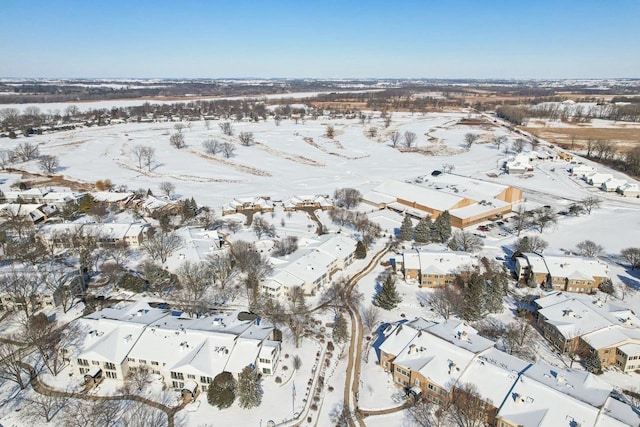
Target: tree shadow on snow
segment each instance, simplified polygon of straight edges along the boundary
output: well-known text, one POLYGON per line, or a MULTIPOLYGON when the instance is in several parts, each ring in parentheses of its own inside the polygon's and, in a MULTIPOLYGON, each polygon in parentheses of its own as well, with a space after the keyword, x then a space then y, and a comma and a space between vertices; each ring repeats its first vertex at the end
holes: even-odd
MULTIPOLYGON (((640 291, 640 280, 636 279, 637 275, 633 274, 634 278, 626 277, 628 276, 618 275, 618 279, 625 285, 637 291, 640 291)), ((630 273, 631 275, 631 271, 627 271, 630 273)))

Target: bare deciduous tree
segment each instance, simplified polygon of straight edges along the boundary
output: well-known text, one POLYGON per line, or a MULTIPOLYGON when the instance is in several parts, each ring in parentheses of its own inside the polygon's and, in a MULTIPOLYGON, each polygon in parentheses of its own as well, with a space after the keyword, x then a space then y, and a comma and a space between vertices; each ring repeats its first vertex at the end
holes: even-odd
POLYGON ((167 198, 171 199, 172 195, 173 194, 175 190, 175 186, 173 183, 166 181, 159 183, 159 187, 162 192, 167 196, 167 198))
POLYGON ((298 249, 298 240, 297 236, 286 236, 285 238, 275 241, 272 251, 273 256, 283 256, 288 255, 294 252, 298 249))
POLYGON ((602 246, 590 240, 585 240, 580 242, 576 245, 576 249, 581 255, 592 258, 595 258, 599 256, 603 253, 604 249, 602 246))
POLYGON ((392 147, 396 148, 399 144, 402 138, 400 133, 397 131, 393 131, 389 136, 390 142, 391 140, 392 147))
POLYGON ((215 280, 213 276, 213 272, 209 270, 204 262, 195 262, 185 261, 180 266, 176 272, 182 287, 179 297, 185 311, 192 315, 205 311, 210 302, 207 298, 207 291, 215 280))
POLYGON ((208 139, 210 140, 205 140, 202 145, 205 150, 205 152, 212 155, 216 155, 219 151, 220 153, 221 147, 219 141, 214 139, 208 139))
POLYGON ((335 129, 333 125, 327 125, 325 131, 325 136, 328 138, 333 139, 335 135, 335 129))
POLYGON ((181 133, 175 133, 170 136, 170 144, 176 148, 179 149, 184 148, 186 145, 184 138, 184 135, 181 133))
POLYGON ((463 427, 481 427, 485 426, 489 416, 489 407, 483 398, 479 393, 475 385, 471 384, 459 384, 454 387, 450 407, 450 415, 456 426, 463 427))
POLYGON ((254 216, 252 224, 252 228, 258 239, 261 239, 263 236, 274 237, 276 232, 275 227, 266 220, 261 216, 254 216))
POLYGON ((407 148, 411 148, 413 147, 416 140, 417 136, 414 132, 410 131, 405 131, 404 136, 404 143, 407 148))
POLYGON ((512 145, 513 150, 517 153, 521 153, 524 149, 526 142, 524 139, 520 138, 519 138, 515 140, 512 145))
POLYGON ((28 382, 25 378, 26 371, 23 369, 22 360, 24 356, 24 349, 17 345, 6 341, 0 341, 0 379, 2 379, 16 383, 22 391, 27 386, 28 382))
POLYGON ((536 357, 536 334, 534 328, 526 318, 522 317, 518 317, 514 323, 508 324, 504 333, 503 341, 506 352, 528 360, 535 361, 536 357))
POLYGON ((353 287, 349 287, 346 278, 332 282, 323 292, 320 297, 320 303, 334 311, 334 315, 337 316, 342 312, 348 309, 348 307, 358 307, 363 299, 363 294, 353 287))
POLYGON ((348 209, 352 209, 356 207, 360 202, 362 198, 361 193, 357 190, 353 188, 343 188, 334 190, 334 198, 336 201, 336 205, 348 209))
POLYGON ((376 137, 378 133, 378 129, 375 127, 369 127, 366 132, 367 136, 370 138, 374 138, 376 137))
POLYGON ((428 299, 428 303, 435 312, 440 315, 446 320, 459 311, 462 303, 462 297, 458 289, 452 286, 446 286, 442 288, 435 289, 428 299))
POLYGON ((40 168, 44 173, 51 174, 60 166, 59 160, 57 156, 49 155, 44 155, 39 158, 38 163, 40 168))
POLYGON ((212 254, 207 257, 208 269, 213 272, 217 284, 223 289, 225 288, 230 281, 234 278, 237 273, 236 262, 235 257, 230 253, 226 253, 222 254, 212 254))
POLYGON ((600 198, 593 196, 589 196, 584 199, 580 201, 580 204, 588 214, 591 214, 592 210, 600 208, 602 201, 600 198))
POLYGON ((238 269, 246 275, 246 286, 249 299, 255 302, 257 298, 258 286, 261 279, 271 272, 272 268, 267 258, 262 256, 254 244, 244 241, 238 241, 233 244, 232 251, 235 258, 238 269))
POLYGON ((496 135, 493 140, 494 144, 499 151, 501 145, 505 143, 507 139, 507 137, 503 135, 496 135))
POLYGON ((221 144, 221 151, 224 157, 226 158, 230 158, 233 154, 235 151, 235 145, 231 143, 226 142, 221 144))
POLYGON ((548 242, 547 242, 538 236, 526 236, 517 239, 514 245, 514 251, 522 253, 530 252, 534 252, 539 253, 548 247, 548 242))
POLYGON ((141 145, 137 145, 132 148, 132 152, 133 154, 136 158, 138 162, 138 165, 139 169, 142 169, 143 156, 143 152, 145 147, 141 145))
POLYGON ((442 172, 446 174, 448 173, 452 173, 456 166, 450 163, 443 163, 442 166, 442 172))
POLYGON ((29 142, 23 142, 16 147, 15 152, 18 157, 24 162, 25 162, 38 157, 39 155, 39 149, 37 145, 29 142))
POLYGON ((480 137, 476 134, 470 133, 466 133, 464 137, 465 145, 465 146, 468 150, 479 138, 480 137))
POLYGON ((376 325, 380 320, 381 316, 381 312, 379 308, 371 304, 361 310, 361 317, 362 323, 368 332, 373 332, 376 325))
POLYGON ((630 247, 622 250, 620 254, 623 259, 629 263, 632 269, 640 268, 640 248, 630 247))
POLYGON ((25 399, 27 404, 25 411, 26 417, 37 425, 40 425, 42 420, 47 423, 51 422, 58 412, 64 408, 68 402, 68 397, 60 396, 53 394, 43 394, 35 393, 33 397, 25 399))
POLYGON ((165 232, 161 230, 152 237, 143 241, 141 246, 149 255, 154 260, 158 260, 162 263, 166 262, 167 258, 176 250, 182 246, 183 242, 182 238, 174 232, 165 232))
POLYGON ((482 239, 469 232, 463 231, 457 231, 453 233, 453 234, 449 243, 449 248, 455 251, 473 252, 477 252, 481 250, 484 246, 482 239))
POLYGON ((142 146, 144 147, 141 147, 141 161, 140 163, 140 159, 138 164, 143 163, 147 168, 149 172, 151 170, 155 160, 155 149, 151 147, 146 146, 142 146))
POLYGON ((519 236, 522 231, 527 228, 529 221, 529 215, 524 205, 521 205, 517 208, 516 213, 517 215, 511 220, 513 224, 514 230, 516 231, 516 235, 519 236))
POLYGON ((219 126, 224 135, 231 136, 233 135, 233 127, 231 123, 232 122, 221 122, 220 124, 219 122, 219 126))
POLYGON ((252 132, 240 132, 239 136, 240 143, 244 146, 249 146, 253 145, 254 141, 254 136, 252 132))
POLYGON ((532 211, 531 223, 538 227, 541 234, 547 225, 554 225, 557 223, 557 219, 558 215, 553 208, 547 207, 542 207, 532 211))

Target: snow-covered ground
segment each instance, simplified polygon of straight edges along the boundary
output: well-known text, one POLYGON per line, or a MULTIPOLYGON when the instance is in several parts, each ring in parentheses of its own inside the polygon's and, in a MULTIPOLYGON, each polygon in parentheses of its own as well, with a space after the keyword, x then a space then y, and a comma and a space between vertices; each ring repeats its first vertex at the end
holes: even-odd
MULTIPOLYGON (((375 118, 363 126, 356 120, 310 120, 296 124, 292 121, 249 123, 233 123, 235 134, 253 131, 257 145, 242 147, 235 137, 223 136, 215 121, 208 130, 203 122, 192 122, 193 126, 183 131, 187 147, 179 151, 169 145, 169 135, 176 131, 170 123, 128 124, 89 128, 32 137, 26 141, 38 144, 42 153, 59 156, 61 167, 59 173, 70 179, 91 182, 108 178, 117 185, 127 185, 129 189, 148 188, 159 195, 159 184, 164 181, 174 182, 179 196, 195 198, 199 205, 208 205, 220 213, 220 207, 236 197, 266 196, 277 202, 298 195, 332 194, 336 188, 354 187, 364 193, 387 179, 411 180, 431 178, 430 174, 445 163, 455 165, 453 173, 522 188, 528 206, 550 205, 560 211, 589 195, 601 196, 604 204, 590 215, 559 217, 558 224, 545 230, 542 237, 549 242, 548 254, 572 250, 579 241, 591 239, 605 248, 603 259, 609 262, 614 283, 622 290, 623 282, 640 290, 640 276, 619 263, 618 254, 624 247, 635 246, 640 239, 640 201, 601 192, 570 176, 566 170, 571 166, 563 161, 536 161, 534 173, 523 176, 501 174, 499 168, 506 156, 491 143, 477 142, 468 151, 464 146, 464 135, 469 132, 480 134, 481 140, 491 141, 494 135, 506 135, 510 141, 520 137, 501 127, 481 128, 458 124, 468 113, 436 113, 425 115, 394 112, 391 127, 385 129, 381 119, 375 118), (403 153, 389 145, 388 134, 395 130, 416 132, 418 148, 441 154, 403 153), (201 142, 212 138, 236 143, 236 154, 229 159, 205 155, 201 142), (155 147, 157 160, 153 171, 139 170, 132 149, 136 144, 155 147), (371 126, 377 126, 380 136, 368 139, 364 131, 371 126), (323 136, 329 123, 336 128, 336 137, 332 140, 323 136)), ((297 412, 320 426, 331 425, 330 412, 342 403, 346 361, 338 358, 339 348, 334 351, 327 370, 324 392, 317 402, 318 410, 308 410, 304 401, 318 351, 325 349, 316 339, 306 339, 298 350, 286 338, 282 352, 291 356, 283 359, 276 375, 265 379, 263 405, 252 411, 240 410, 237 406, 221 411, 209 406, 204 395, 184 411, 186 425, 257 425, 288 420, 297 412), (303 362, 300 370, 293 372, 290 358, 299 353, 303 362), (296 399, 292 399, 293 383, 296 388, 296 399)), ((399 406, 398 390, 376 363, 375 351, 371 350, 362 365, 360 403, 364 409, 379 409, 399 406)), ((400 281, 397 286, 404 300, 395 311, 381 313, 381 323, 419 317, 438 320, 437 315, 421 303, 430 291, 400 281)), ((279 236, 294 235, 301 239, 314 237, 316 225, 303 213, 286 213, 279 207, 265 218, 276 226, 279 236)), ((492 258, 503 255, 517 237, 505 230, 494 229, 485 237, 483 254, 492 258)), ((17 391, 6 382, 0 389, 0 423, 20 425, 11 398, 17 391)), ((361 205, 359 209, 367 212, 371 220, 378 222, 387 235, 400 227, 402 216, 388 211, 375 211, 371 206, 361 205)), ((380 265, 359 282, 358 288, 364 295, 364 303, 369 305, 376 291, 376 277, 385 269, 380 265)), ((366 425, 409 425, 404 412, 367 418, 366 425)), ((608 371, 602 378, 620 386, 637 382, 638 374, 624 375, 608 371)), ((6 191, 21 177, 17 174, 1 172, 0 189, 6 191)), ((636 309, 640 304, 639 292, 627 292, 620 303, 636 309)), ((228 239, 256 240, 250 229, 243 228, 228 239)), ((340 229, 330 221, 326 212, 318 212, 319 219, 331 231, 340 229)), ((551 351, 541 351, 539 356, 552 363, 561 363, 551 351)), ((341 274, 347 276, 362 268, 366 262, 358 261, 341 274)), ((31 161, 15 167, 38 173, 37 162, 31 161)), ((3 148, 9 149, 26 140, 3 140, 3 148)), ((620 173, 598 166, 617 177, 626 178, 620 173)), ((507 308, 500 318, 511 319, 511 312, 507 308)), ((529 229, 522 234, 541 235, 537 230, 529 229)), ((328 314, 323 314, 322 323, 331 321, 328 314)), ((308 303, 313 306, 318 300, 312 298, 308 303)), ((381 239, 374 251, 385 243, 381 239)), ((260 244, 268 248, 266 239, 260 244)))

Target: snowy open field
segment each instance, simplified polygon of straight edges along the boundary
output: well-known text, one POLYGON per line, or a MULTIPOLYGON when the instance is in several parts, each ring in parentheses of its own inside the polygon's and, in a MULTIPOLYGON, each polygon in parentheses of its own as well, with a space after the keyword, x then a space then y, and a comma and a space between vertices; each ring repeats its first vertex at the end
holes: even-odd
MULTIPOLYGON (((125 185, 130 189, 147 188, 160 195, 159 184, 164 181, 174 182, 178 196, 195 198, 199 205, 208 205, 220 213, 220 206, 236 197, 268 196, 275 200, 284 200, 295 195, 332 194, 337 187, 354 187, 364 193, 387 179, 414 180, 419 177, 431 178, 430 173, 446 163, 455 165, 454 173, 522 188, 528 205, 552 205, 560 212, 572 202, 593 194, 602 198, 603 206, 589 215, 559 218, 557 226, 545 231, 542 237, 549 242, 548 254, 573 249, 578 242, 589 238, 605 248, 605 260, 610 262, 613 282, 619 286, 624 282, 640 290, 640 277, 617 263, 617 255, 624 247, 637 246, 640 239, 640 199, 627 199, 592 188, 567 174, 569 164, 563 161, 536 162, 533 177, 502 175, 499 168, 506 156, 490 142, 495 135, 506 135, 511 142, 519 136, 500 126, 469 126, 459 123, 468 113, 437 113, 425 115, 394 112, 391 126, 385 130, 381 118, 363 125, 356 120, 322 118, 298 123, 284 121, 278 126, 272 121, 256 123, 233 123, 234 133, 253 132, 257 144, 249 147, 240 146, 236 136, 224 136, 214 120, 208 130, 203 121, 191 122, 192 126, 183 130, 187 147, 180 150, 169 145, 169 135, 176 132, 172 123, 125 124, 90 128, 31 137, 28 141, 38 144, 41 153, 59 156, 61 168, 58 173, 69 179, 88 182, 109 178, 116 186, 125 185), (395 130, 416 132, 419 149, 427 149, 440 154, 403 153, 389 145, 388 134, 395 130), (202 142, 208 139, 235 142, 237 152, 229 159, 204 153, 202 142), (138 145, 155 147, 156 163, 151 171, 139 169, 131 148, 138 145), (469 132, 480 134, 480 141, 467 150, 464 146, 464 135, 469 132), (372 125, 381 130, 376 138, 368 138, 364 133, 372 125), (336 128, 335 139, 323 137, 328 123, 336 128)), ((222 412, 208 406, 203 396, 199 398, 200 406, 187 409, 185 419, 189 425, 261 425, 271 419, 278 422, 305 408, 302 401, 319 346, 308 339, 300 350, 285 342, 283 353, 301 354, 304 363, 300 371, 293 373, 289 362, 283 359, 283 366, 289 364, 289 371, 279 371, 283 384, 268 380, 262 407, 246 413, 235 406, 222 412), (298 400, 292 406, 291 391, 295 382, 298 400)), ((397 389, 377 365, 373 349, 362 365, 360 401, 364 409, 381 409, 399 405, 397 389)), ((344 360, 337 361, 337 349, 330 365, 327 383, 336 389, 326 394, 319 412, 312 420, 321 426, 331 426, 329 412, 341 401, 345 366, 344 360)), ((389 322, 421 316, 438 320, 420 304, 421 294, 429 292, 400 282, 398 288, 404 300, 396 311, 383 313, 382 321, 389 322)), ((277 229, 283 234, 291 233, 303 238, 313 237, 311 222, 299 212, 289 217, 278 208, 270 222, 277 226, 284 220, 287 225, 277 229)), ((502 256, 515 240, 514 235, 491 233, 485 238, 484 254, 491 257, 502 256)), ((374 212, 372 207, 360 205, 388 233, 401 226, 402 216, 391 212, 374 212)), ((395 414, 368 418, 365 423, 372 426, 411 425, 402 411, 395 414)), ((377 275, 384 270, 379 266, 358 284, 368 304, 375 293, 377 275)), ((21 177, 14 173, 0 173, 0 188, 6 192, 21 177)), ((622 378, 607 372, 604 377, 606 381, 633 383, 639 375, 622 378)), ((640 300, 637 292, 626 295, 624 303, 637 310, 640 300)), ((39 173, 37 163, 33 161, 16 165, 20 169, 39 173)), ((3 148, 12 148, 25 140, 2 140, 3 148)), ((325 213, 319 213, 319 219, 331 229, 336 229, 325 213)), ((16 416, 2 416, 1 422, 18 423, 16 416)), ((233 239, 250 238, 250 232, 244 229, 233 239)), ((16 391, 3 387, 5 402, 16 391)), ((356 271, 363 265, 356 263, 345 274, 356 271)), ((608 171, 616 177, 628 179, 618 172, 608 171)), ((526 230, 524 234, 539 234, 537 230, 526 230)), ((541 357, 554 357, 541 351, 541 357)), ((511 314, 505 309, 505 320, 511 314)))

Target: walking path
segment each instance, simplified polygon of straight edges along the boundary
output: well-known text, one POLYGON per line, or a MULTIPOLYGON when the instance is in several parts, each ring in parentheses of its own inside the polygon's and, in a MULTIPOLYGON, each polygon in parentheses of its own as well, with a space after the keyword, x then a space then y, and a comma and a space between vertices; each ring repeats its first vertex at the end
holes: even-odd
POLYGON ((181 403, 179 406, 171 407, 137 395, 131 394, 108 396, 88 395, 86 391, 80 392, 67 392, 54 389, 44 383, 39 379, 35 370, 32 366, 26 363, 22 363, 22 367, 30 373, 30 383, 35 391, 40 394, 48 396, 53 396, 66 397, 78 399, 97 401, 104 400, 133 400, 152 407, 162 411, 167 415, 168 427, 175 427, 175 414, 184 408, 186 402, 181 403))
MULTIPOLYGON (((357 424, 352 420, 354 416, 359 426, 365 426, 363 419, 363 413, 358 409, 360 367, 361 361, 363 330, 359 309, 349 303, 348 310, 351 320, 351 337, 350 341, 344 391, 344 404, 345 408, 352 416, 349 420, 349 425, 352 427, 357 424)), ((346 286, 350 290, 357 286, 358 281, 367 275, 375 268, 382 257, 390 250, 390 246, 388 245, 376 254, 364 269, 357 273, 348 280, 346 286)))

